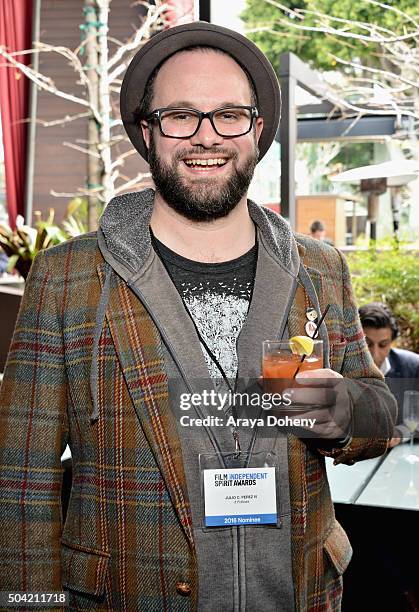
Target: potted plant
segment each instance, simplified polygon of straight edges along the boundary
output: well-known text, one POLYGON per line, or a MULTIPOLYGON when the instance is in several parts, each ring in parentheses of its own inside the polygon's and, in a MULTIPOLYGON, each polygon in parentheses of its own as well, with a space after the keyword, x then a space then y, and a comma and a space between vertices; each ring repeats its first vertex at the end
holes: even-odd
POLYGON ((0 246, 9 258, 8 271, 16 270, 25 279, 27 278, 32 262, 37 253, 41 250, 60 243, 70 238, 83 233, 86 231, 83 221, 79 218, 78 211, 84 204, 83 198, 74 198, 69 204, 61 227, 54 223, 55 210, 50 207, 48 218, 43 220, 39 211, 34 212, 35 220, 34 228, 26 225, 22 216, 18 216, 16 220, 16 229, 14 230, 4 224, 0 224, 0 246))

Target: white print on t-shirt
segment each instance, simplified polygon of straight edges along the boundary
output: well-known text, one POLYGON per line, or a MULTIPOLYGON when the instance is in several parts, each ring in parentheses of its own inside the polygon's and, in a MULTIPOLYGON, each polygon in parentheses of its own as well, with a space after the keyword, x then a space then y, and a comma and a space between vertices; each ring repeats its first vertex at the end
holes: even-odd
MULTIPOLYGON (((236 341, 247 314, 249 301, 250 283, 242 292, 247 297, 241 297, 235 294, 220 293, 209 290, 201 292, 185 289, 183 295, 185 303, 203 338, 221 365, 228 378, 234 378, 237 370, 237 358, 236 341)), ((220 378, 221 374, 203 346, 201 344, 211 377, 220 378)))

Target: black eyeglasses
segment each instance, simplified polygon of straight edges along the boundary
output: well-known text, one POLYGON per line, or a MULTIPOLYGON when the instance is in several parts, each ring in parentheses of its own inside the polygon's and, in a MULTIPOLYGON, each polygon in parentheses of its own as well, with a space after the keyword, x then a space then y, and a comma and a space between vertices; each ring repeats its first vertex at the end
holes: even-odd
POLYGON ((162 108, 152 111, 146 118, 147 122, 157 120, 161 134, 170 138, 189 138, 195 135, 199 129, 204 118, 208 118, 213 128, 217 134, 223 137, 237 137, 248 133, 252 128, 254 119, 259 116, 257 108, 253 106, 238 106, 234 107, 224 107, 208 112, 203 112, 196 109, 186 108, 162 108))

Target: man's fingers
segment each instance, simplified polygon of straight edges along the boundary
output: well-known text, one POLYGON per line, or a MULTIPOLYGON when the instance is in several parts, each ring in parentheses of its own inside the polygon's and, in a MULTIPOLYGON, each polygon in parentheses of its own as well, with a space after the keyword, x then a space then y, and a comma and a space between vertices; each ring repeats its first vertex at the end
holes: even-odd
POLYGON ((342 382, 343 378, 341 375, 329 369, 317 369, 319 370, 314 370, 299 372, 294 379, 300 386, 325 387, 334 387, 342 382))
POLYGON ((336 393, 334 389, 325 387, 312 387, 308 388, 293 388, 287 389, 284 393, 289 394, 291 401, 291 408, 298 404, 316 406, 316 405, 325 406, 333 406, 336 401, 336 393))

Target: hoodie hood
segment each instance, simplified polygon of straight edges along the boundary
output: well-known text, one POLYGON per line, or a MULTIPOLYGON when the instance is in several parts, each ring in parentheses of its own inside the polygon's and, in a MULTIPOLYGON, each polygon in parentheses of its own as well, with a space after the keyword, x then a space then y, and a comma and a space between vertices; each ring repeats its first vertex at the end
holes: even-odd
MULTIPOLYGON (((139 272, 149 257, 152 249, 149 227, 154 203, 155 190, 147 189, 143 191, 117 196, 110 201, 100 219, 98 234, 99 247, 105 260, 124 280, 128 281, 131 276, 139 272)), ((249 200, 248 205, 249 214, 259 230, 259 234, 265 245, 278 262, 293 276, 298 275, 299 265, 299 256, 296 242, 289 224, 273 211, 262 207, 249 200)))

